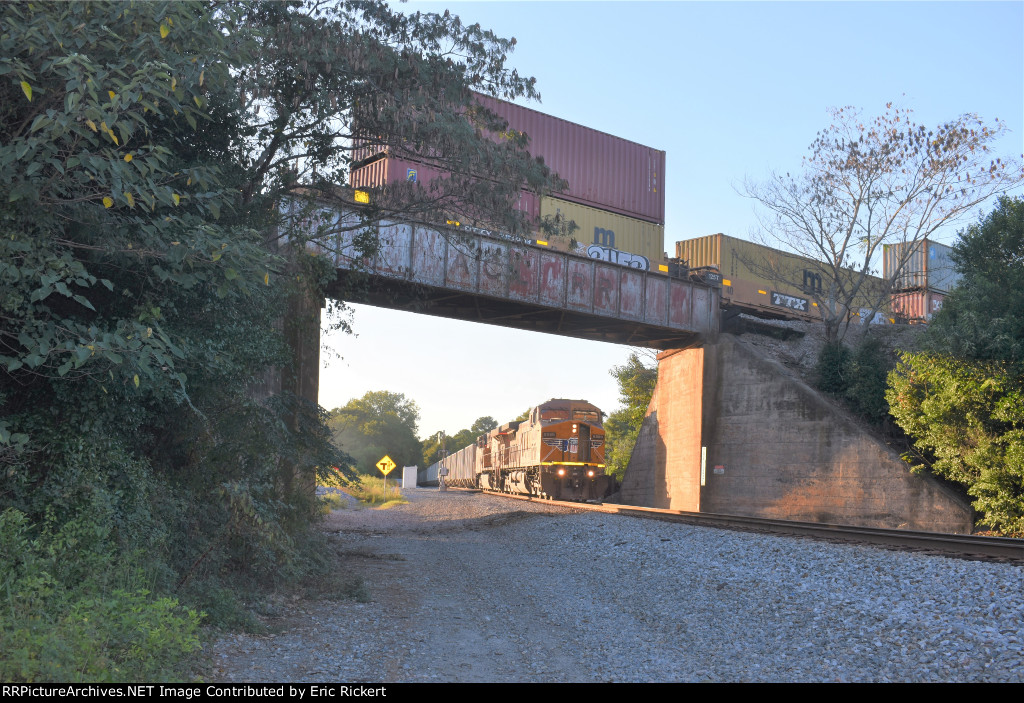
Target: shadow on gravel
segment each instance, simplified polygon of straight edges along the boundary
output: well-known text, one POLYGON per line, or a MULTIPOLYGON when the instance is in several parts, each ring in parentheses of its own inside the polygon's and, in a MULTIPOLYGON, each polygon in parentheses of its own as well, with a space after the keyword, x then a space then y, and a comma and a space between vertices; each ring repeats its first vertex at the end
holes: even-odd
POLYGON ((550 517, 550 515, 541 512, 511 511, 512 512, 498 513, 483 517, 459 521, 455 524, 463 529, 474 530, 480 530, 512 524, 527 519, 539 517, 550 517))

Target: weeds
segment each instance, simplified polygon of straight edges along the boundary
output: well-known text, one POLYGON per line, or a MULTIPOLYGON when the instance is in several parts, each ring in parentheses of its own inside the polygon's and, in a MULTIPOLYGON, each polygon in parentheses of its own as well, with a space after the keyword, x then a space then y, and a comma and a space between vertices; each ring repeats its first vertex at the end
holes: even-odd
POLYGON ((408 503, 393 480, 387 484, 386 495, 384 479, 364 475, 359 477, 359 483, 349 487, 348 492, 363 503, 383 509, 387 509, 396 505, 408 503))

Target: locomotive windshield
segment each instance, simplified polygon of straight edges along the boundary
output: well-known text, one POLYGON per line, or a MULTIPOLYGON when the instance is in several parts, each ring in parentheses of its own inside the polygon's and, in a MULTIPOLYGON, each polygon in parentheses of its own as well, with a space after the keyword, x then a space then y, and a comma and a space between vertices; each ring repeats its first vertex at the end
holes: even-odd
POLYGON ((573 410, 573 420, 594 423, 600 422, 600 413, 595 411, 579 410, 573 410))
POLYGON ((569 419, 569 414, 568 410, 549 410, 547 411, 542 411, 541 416, 542 421, 550 422, 565 421, 569 419))

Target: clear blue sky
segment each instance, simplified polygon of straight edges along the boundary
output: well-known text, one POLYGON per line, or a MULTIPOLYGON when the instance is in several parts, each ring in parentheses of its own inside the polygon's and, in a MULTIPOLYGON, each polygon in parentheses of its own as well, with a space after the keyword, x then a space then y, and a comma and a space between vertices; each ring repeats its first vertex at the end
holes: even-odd
MULTIPOLYGON (((888 101, 913 109, 916 120, 929 127, 969 112, 1005 121, 1011 132, 996 145, 997 155, 1020 159, 1024 148, 1024 2, 412 2, 396 5, 405 12, 450 10, 469 23, 478 22, 499 35, 518 39, 508 64, 537 79, 542 102, 536 109, 666 151, 666 250, 671 251, 676 240, 718 232, 748 239, 756 222, 752 203, 735 192, 746 178, 763 179, 770 170, 796 169, 817 131, 828 125, 828 107, 854 105, 870 116, 882 111, 888 101)), ((326 358, 321 380, 321 404, 330 409, 370 390, 402 391, 421 406, 421 436, 443 429, 452 434, 483 414, 503 422, 549 397, 583 397, 611 412, 617 405, 617 392, 608 368, 627 359, 627 348, 359 307, 353 321, 358 337, 328 336, 327 343, 342 359, 326 358), (519 388, 503 379, 530 376, 529 386, 519 388)))

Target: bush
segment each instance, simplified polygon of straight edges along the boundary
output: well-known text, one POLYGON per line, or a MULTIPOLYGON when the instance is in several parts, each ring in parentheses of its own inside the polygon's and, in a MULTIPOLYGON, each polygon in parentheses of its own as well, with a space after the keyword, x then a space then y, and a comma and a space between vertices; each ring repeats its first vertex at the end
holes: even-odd
POLYGON ((882 424, 890 412, 885 396, 887 384, 887 376, 891 366, 879 340, 875 337, 865 336, 855 349, 849 364, 848 381, 845 391, 845 395, 853 411, 874 424, 882 424))
POLYGON ((825 344, 820 353, 816 371, 818 388, 824 392, 838 395, 844 393, 849 385, 848 380, 850 375, 849 362, 849 350, 840 342, 833 342, 825 344))
POLYGON ((109 548, 110 531, 102 517, 70 520, 54 533, 45 527, 35 539, 24 512, 9 509, 0 514, 0 660, 0 678, 4 681, 118 682, 182 680, 191 654, 199 648, 200 614, 183 608, 172 598, 154 596, 146 586, 147 575, 134 559, 127 560, 109 548))
POLYGON ((1010 534, 1024 535, 1024 377, 1014 372, 1009 365, 996 362, 966 361, 929 353, 905 354, 896 369, 890 374, 887 398, 897 422, 914 438, 915 454, 906 457, 916 471, 925 470, 965 486, 969 494, 975 497, 974 507, 982 516, 982 522, 1010 534))

